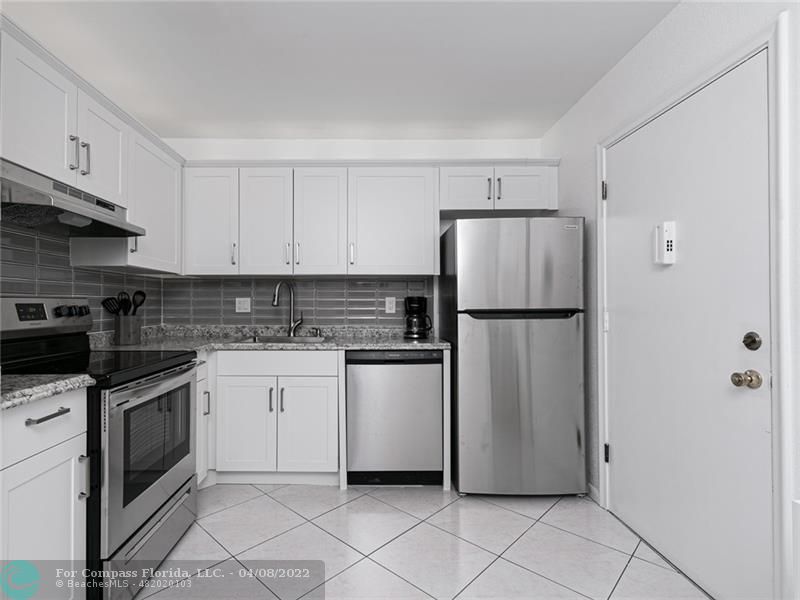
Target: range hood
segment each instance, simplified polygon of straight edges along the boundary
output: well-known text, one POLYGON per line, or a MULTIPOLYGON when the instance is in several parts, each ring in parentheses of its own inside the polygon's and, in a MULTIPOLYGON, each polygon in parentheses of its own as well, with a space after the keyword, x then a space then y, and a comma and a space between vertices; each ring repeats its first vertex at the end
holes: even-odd
POLYGON ((145 235, 145 230, 127 221, 126 209, 8 161, 0 159, 0 193, 2 222, 55 234, 76 237, 128 237, 145 235))

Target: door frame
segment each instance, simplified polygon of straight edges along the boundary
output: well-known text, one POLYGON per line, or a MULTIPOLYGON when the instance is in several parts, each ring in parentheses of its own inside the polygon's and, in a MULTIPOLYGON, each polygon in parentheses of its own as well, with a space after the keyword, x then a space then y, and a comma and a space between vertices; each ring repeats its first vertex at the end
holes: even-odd
MULTIPOLYGON (((795 490, 800 488, 800 480, 795 481, 794 453, 800 440, 800 414, 793 414, 792 402, 800 389, 800 368, 793 359, 792 349, 800 347, 800 321, 793 314, 793 307, 800 305, 800 275, 793 266, 800 262, 800 240, 791 232, 800 230, 800 203, 792 203, 792 197, 800 197, 800 177, 791 175, 792 149, 800 146, 797 115, 792 113, 792 92, 800 83, 792 67, 792 45, 800 42, 792 32, 788 10, 778 16, 774 27, 762 34, 724 63, 711 70, 652 111, 600 142, 596 148, 596 182, 597 262, 596 317, 598 368, 597 372, 598 446, 600 473, 597 490, 592 489, 592 495, 602 507, 608 508, 611 491, 608 463, 603 462, 604 446, 608 441, 609 410, 607 329, 607 224, 606 203, 603 198, 603 184, 606 180, 606 151, 760 52, 767 50, 768 72, 770 160, 769 168, 770 260, 770 302, 771 306, 770 347, 772 362, 772 404, 773 426, 772 460, 773 482, 773 580, 775 597, 794 598, 800 577, 800 541, 794 541, 793 532, 800 531, 800 522, 793 522, 793 511, 800 515, 800 498, 794 499, 795 490)), ((613 195, 613 181, 609 186, 613 195)))

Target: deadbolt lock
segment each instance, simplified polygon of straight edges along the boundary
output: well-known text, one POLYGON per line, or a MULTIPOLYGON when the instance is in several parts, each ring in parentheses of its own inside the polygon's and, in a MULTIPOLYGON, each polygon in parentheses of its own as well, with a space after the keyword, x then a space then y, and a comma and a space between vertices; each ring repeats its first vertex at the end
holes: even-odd
POLYGON ((743 345, 748 349, 754 351, 759 349, 762 344, 762 340, 760 336, 757 332, 751 331, 745 334, 742 341, 743 345))
POLYGON ((752 389, 756 389, 760 388, 763 382, 763 379, 760 373, 754 370, 748 370, 743 373, 736 372, 731 375, 731 381, 734 386, 739 387, 747 387, 752 389))

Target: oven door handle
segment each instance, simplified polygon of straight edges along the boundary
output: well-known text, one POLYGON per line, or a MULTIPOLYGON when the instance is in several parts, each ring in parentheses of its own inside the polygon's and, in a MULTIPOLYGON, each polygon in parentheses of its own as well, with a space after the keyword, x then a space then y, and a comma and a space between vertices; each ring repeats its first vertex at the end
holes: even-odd
POLYGON ((131 384, 111 391, 111 402, 110 411, 114 412, 118 409, 130 409, 159 395, 193 381, 195 367, 193 362, 186 366, 166 372, 148 384, 145 379, 138 385, 131 384), (131 396, 123 400, 115 400, 113 396, 122 394, 131 396))

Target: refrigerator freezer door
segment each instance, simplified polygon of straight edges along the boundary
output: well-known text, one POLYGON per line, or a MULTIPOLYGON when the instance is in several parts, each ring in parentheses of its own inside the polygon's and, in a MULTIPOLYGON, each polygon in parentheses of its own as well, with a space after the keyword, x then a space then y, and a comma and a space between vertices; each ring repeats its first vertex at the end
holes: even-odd
POLYGON ((552 309, 583 308, 582 276, 583 272, 583 218, 552 218, 467 219, 456 222, 456 249, 457 307, 458 311, 475 310, 552 309))
POLYGON ((458 314, 457 374, 457 408, 455 418, 457 442, 457 487, 460 492, 506 494, 559 494, 582 493, 586 491, 583 436, 584 420, 584 403, 582 334, 583 314, 563 319, 487 319, 458 314))

